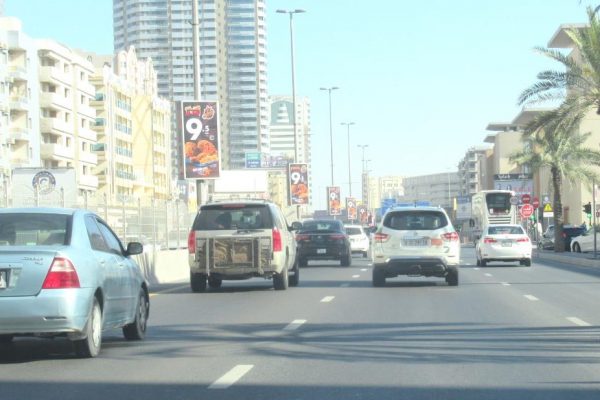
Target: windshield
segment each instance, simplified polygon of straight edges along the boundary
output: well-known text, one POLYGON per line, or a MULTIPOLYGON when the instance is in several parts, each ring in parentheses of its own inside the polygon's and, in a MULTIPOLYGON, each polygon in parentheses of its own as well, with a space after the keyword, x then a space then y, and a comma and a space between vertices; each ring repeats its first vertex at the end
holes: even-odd
POLYGON ((244 229, 271 229, 273 224, 268 207, 264 205, 248 205, 240 204, 238 205, 216 205, 203 207, 197 218, 193 228, 195 230, 221 230, 244 229))
POLYGON ((490 214, 506 214, 510 212, 512 206, 510 202, 511 194, 509 193, 487 193, 486 196, 487 209, 490 214))
POLYGON ((69 231, 70 215, 45 214, 35 213, 0 213, 0 246, 34 246, 63 245, 68 244, 70 235, 69 231))

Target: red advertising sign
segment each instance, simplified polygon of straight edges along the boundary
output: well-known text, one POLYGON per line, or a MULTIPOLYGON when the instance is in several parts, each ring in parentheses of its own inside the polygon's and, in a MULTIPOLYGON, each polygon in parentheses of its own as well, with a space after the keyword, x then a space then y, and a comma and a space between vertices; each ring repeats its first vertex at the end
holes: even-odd
POLYGON ((352 198, 346 198, 347 219, 351 221, 353 221, 357 219, 357 210, 356 199, 352 198))
POLYGON ((182 133, 184 164, 184 175, 186 179, 197 179, 218 178, 220 174, 218 107, 218 102, 192 101, 187 102, 185 100, 182 104, 182 133))
POLYGON ((341 215, 340 192, 340 187, 327 187, 328 205, 328 209, 329 215, 341 215))
POLYGON ((289 189, 290 205, 297 205, 308 204, 309 200, 308 173, 308 165, 303 163, 294 163, 288 165, 289 189))
POLYGON ((534 207, 530 204, 525 204, 521 207, 520 212, 520 214, 522 218, 528 218, 532 215, 534 211, 534 207))
POLYGON ((360 222, 360 224, 365 225, 368 223, 368 210, 366 205, 361 205, 359 206, 358 207, 358 218, 360 222))

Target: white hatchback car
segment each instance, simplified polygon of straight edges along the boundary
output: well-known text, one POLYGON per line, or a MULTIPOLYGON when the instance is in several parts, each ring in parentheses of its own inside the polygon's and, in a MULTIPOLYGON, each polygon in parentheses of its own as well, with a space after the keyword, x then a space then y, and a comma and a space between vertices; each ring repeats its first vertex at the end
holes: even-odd
POLYGON ((370 242, 368 236, 361 225, 345 225, 344 227, 348 236, 350 240, 351 249, 352 253, 362 253, 363 257, 367 257, 370 246, 370 242))
POLYGON ((519 261, 521 265, 531 266, 532 248, 532 244, 528 236, 520 225, 505 225, 490 225, 486 227, 476 245, 477 266, 485 266, 491 261, 519 261))
POLYGON ((371 248, 373 263, 373 286, 379 287, 385 285, 386 278, 402 275, 412 276, 443 277, 450 286, 458 286, 458 268, 460 260, 460 243, 459 236, 444 209, 439 207, 423 206, 414 207, 399 207, 388 210, 384 216, 381 224, 374 235, 374 240, 371 248))

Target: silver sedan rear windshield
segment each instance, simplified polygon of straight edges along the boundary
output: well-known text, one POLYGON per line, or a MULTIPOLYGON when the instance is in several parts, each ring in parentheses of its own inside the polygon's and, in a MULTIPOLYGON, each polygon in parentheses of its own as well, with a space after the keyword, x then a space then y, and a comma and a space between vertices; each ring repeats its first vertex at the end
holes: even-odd
POLYGON ((429 211, 416 210, 412 211, 401 211, 391 212, 386 215, 382 225, 386 227, 395 230, 434 230, 439 229, 448 225, 448 221, 444 213, 436 211, 429 211))
POLYGON ((69 229, 71 216, 62 214, 24 213, 4 213, 0 215, 0 246, 35 246, 58 245, 65 245, 69 243, 69 229))

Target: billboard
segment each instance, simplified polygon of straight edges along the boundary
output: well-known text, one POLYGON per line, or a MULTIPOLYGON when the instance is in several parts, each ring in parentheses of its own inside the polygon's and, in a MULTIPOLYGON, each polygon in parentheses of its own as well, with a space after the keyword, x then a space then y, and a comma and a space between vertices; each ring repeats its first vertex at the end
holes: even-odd
POLYGON ((341 215, 340 192, 340 187, 330 186, 332 187, 327 187, 328 209, 329 215, 341 215))
POLYGON ((309 200, 308 171, 308 165, 304 163, 292 163, 294 164, 289 164, 288 171, 289 197, 291 205, 297 205, 308 204, 309 200))
POLYGON ((218 103, 214 101, 181 101, 182 113, 182 136, 184 160, 184 175, 185 179, 207 179, 218 178, 220 175, 220 170, 218 110, 218 103))
POLYGON ((347 219, 351 221, 357 220, 357 208, 356 199, 350 197, 346 198, 347 219))
POLYGON ((524 173, 520 174, 494 174, 494 189, 499 190, 513 190, 520 199, 523 194, 533 195, 533 178, 532 174, 527 174, 524 173))
POLYGON ((79 203, 77 186, 76 171, 72 168, 62 168, 61 167, 48 169, 36 168, 14 168, 12 174, 12 197, 14 206, 35 206, 62 207, 76 207, 79 203))
POLYGON ((290 163, 293 163, 293 159, 285 155, 275 155, 266 153, 256 152, 245 152, 245 169, 278 169, 287 168, 290 163))
POLYGON ((358 206, 357 211, 360 224, 366 225, 368 222, 368 210, 367 206, 363 204, 358 206))
POLYGON ((470 219, 472 215, 471 208, 471 196, 457 196, 456 199, 456 220, 465 220, 470 219))

